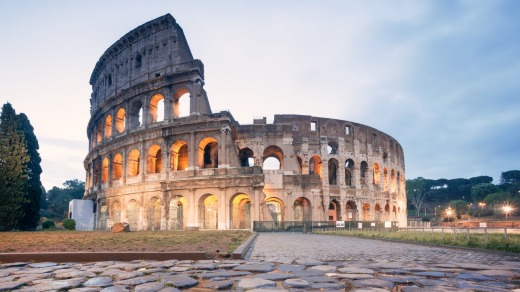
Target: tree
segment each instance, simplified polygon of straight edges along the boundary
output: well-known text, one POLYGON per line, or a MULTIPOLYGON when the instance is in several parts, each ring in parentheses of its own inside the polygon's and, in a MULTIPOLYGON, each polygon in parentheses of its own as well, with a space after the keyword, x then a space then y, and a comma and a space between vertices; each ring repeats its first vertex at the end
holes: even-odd
POLYGON ((468 204, 466 201, 462 200, 454 200, 449 203, 450 207, 455 210, 457 218, 460 219, 462 214, 463 214, 468 211, 468 204))
POLYGON ((471 191, 471 196, 473 199, 474 203, 477 203, 485 198, 487 195, 495 193, 498 191, 498 188, 494 185, 490 183, 482 183, 472 186, 471 191))
POLYGON ((416 208, 417 212, 417 216, 419 216, 419 212, 426 195, 427 189, 427 180, 421 177, 409 180, 406 180, 406 191, 407 197, 410 201, 412 205, 416 208))
POLYGON ((10 230, 19 228, 20 222, 24 215, 23 205, 27 203, 27 191, 28 169, 27 165, 30 159, 27 151, 26 144, 23 133, 19 131, 16 121, 16 114, 11 104, 7 103, 2 106, 2 110, 0 116, 0 230, 10 230))
POLYGON ((485 183, 492 183, 493 179, 492 177, 488 176, 479 176, 475 177, 469 178, 469 182, 473 185, 485 183))
POLYGON ((502 172, 500 181, 500 185, 503 190, 508 192, 510 195, 510 197, 516 197, 519 195, 520 187, 520 170, 509 170, 511 171, 502 172))
POLYGON ((85 189, 85 183, 76 179, 64 181, 62 188, 54 186, 52 189, 47 192, 47 196, 49 207, 56 215, 62 218, 67 218, 69 203, 72 199, 82 199, 85 189))
POLYGON ((23 113, 17 114, 17 123, 19 130, 24 133, 27 151, 30 158, 27 165, 28 175, 26 199, 22 207, 23 212, 23 216, 20 221, 20 229, 25 230, 34 229, 37 227, 40 216, 39 209, 40 211, 40 203, 42 192, 42 186, 40 178, 42 171, 40 164, 42 162, 38 151, 39 147, 38 141, 34 133, 34 129, 26 115, 23 113))

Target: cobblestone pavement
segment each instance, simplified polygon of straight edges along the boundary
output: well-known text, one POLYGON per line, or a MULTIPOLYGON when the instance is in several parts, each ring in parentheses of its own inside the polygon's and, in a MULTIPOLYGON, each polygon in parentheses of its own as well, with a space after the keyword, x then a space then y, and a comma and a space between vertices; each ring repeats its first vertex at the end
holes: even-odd
POLYGON ((338 236, 294 233, 261 233, 248 260, 158 261, 141 261, 123 262, 113 261, 86 263, 12 263, 0 264, 0 290, 39 291, 172 291, 186 290, 197 291, 215 290, 262 291, 294 291, 317 290, 357 291, 488 291, 520 291, 520 256, 497 253, 435 247, 338 236))

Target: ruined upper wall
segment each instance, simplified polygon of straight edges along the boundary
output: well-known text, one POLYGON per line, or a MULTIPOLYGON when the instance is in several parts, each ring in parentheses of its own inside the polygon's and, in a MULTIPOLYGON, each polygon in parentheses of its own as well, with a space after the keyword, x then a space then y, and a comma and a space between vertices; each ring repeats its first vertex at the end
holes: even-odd
POLYGON ((95 112, 98 107, 107 99, 132 86, 149 80, 173 73, 191 70, 195 67, 203 76, 203 64, 198 60, 194 60, 182 29, 169 13, 163 16, 148 22, 136 28, 125 35, 106 50, 97 63, 91 75, 90 82, 92 86, 91 103, 91 113, 95 112))

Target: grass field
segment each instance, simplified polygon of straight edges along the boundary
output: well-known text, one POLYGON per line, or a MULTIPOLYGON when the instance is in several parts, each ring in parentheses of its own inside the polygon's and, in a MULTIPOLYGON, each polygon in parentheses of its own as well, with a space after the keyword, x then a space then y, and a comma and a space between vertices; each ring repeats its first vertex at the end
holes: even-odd
POLYGON ((81 251, 86 252, 122 251, 195 252, 199 251, 211 253, 220 252, 232 252, 252 234, 248 231, 227 231, 144 231, 124 233, 116 233, 96 231, 49 231, 27 232, 0 232, 0 252, 4 253, 15 252, 62 252, 66 251, 73 252, 81 251))
POLYGON ((520 234, 508 234, 507 239, 501 234, 477 234, 473 233, 469 234, 464 232, 458 233, 422 232, 421 231, 409 232, 400 231, 400 232, 379 231, 361 230, 330 230, 322 231, 314 230, 313 233, 332 234, 372 238, 388 239, 415 242, 423 242, 427 243, 466 247, 520 253, 520 234))

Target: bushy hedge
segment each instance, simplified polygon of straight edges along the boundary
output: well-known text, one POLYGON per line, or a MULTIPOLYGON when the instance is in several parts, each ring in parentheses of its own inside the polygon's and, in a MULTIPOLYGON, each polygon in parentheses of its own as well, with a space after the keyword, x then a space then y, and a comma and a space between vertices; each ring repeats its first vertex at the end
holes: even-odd
POLYGON ((68 230, 75 230, 76 226, 76 224, 75 220, 71 219, 65 219, 63 222, 63 227, 68 230))
POLYGON ((47 220, 42 223, 42 229, 52 229, 56 227, 55 222, 51 220, 47 220))

